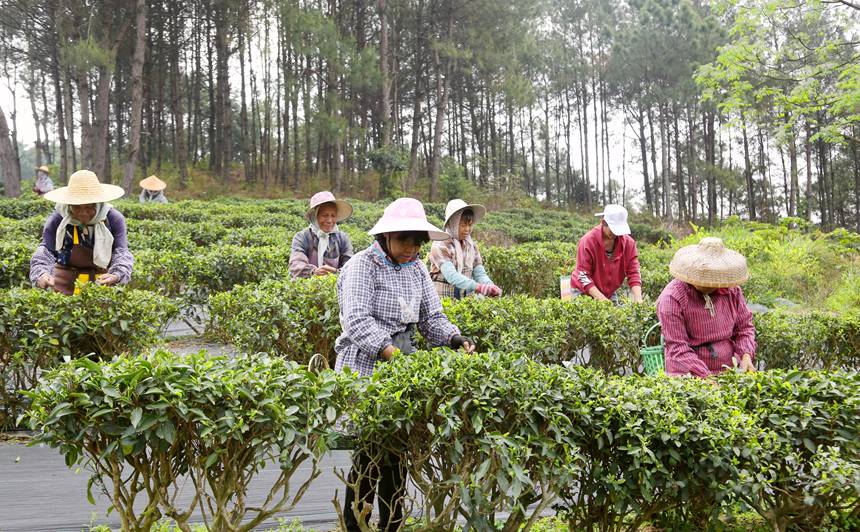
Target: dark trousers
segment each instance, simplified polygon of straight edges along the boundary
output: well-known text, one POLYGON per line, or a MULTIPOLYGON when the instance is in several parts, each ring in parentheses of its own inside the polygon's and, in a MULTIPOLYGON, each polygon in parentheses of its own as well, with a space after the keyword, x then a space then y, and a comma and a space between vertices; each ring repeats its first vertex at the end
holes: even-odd
POLYGON ((389 453, 379 453, 377 462, 372 459, 375 457, 365 452, 354 452, 353 457, 353 466, 348 477, 344 513, 344 520, 347 532, 359 532, 358 518, 353 511, 353 503, 358 497, 360 512, 365 503, 372 507, 376 492, 378 492, 379 531, 395 532, 401 528, 403 520, 403 498, 405 494, 406 470, 399 457, 389 453))

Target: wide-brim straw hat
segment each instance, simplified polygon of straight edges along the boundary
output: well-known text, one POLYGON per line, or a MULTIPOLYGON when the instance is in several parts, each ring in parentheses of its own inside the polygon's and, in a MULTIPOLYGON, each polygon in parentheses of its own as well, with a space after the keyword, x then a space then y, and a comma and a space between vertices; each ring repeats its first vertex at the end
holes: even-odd
POLYGON ((444 225, 447 226, 452 217, 459 212, 470 208, 474 214, 474 221, 476 224, 486 215, 486 207, 480 204, 468 204, 463 200, 458 198, 450 201, 447 203, 445 211, 445 220, 444 225))
POLYGON ((329 191, 322 191, 315 194, 310 198, 309 207, 306 213, 306 220, 311 221, 318 207, 326 203, 331 203, 335 205, 337 209, 337 213, 336 222, 340 222, 349 218, 353 212, 353 207, 346 201, 336 199, 334 195, 329 191))
POLYGON ((450 235, 436 227, 427 220, 425 211, 421 202, 413 198, 399 198, 386 207, 382 216, 368 233, 374 235, 386 233, 415 231, 428 233, 430 240, 439 241, 450 239, 450 235))
POLYGON ((50 174, 50 170, 46 165, 42 165, 42 166, 35 168, 34 171, 39 172, 39 171, 43 172, 47 174, 50 174))
POLYGON ((123 188, 115 185, 101 184, 95 173, 89 170, 79 170, 69 177, 68 185, 58 188, 46 193, 43 197, 48 200, 57 203, 71 205, 82 205, 108 202, 122 197, 125 192, 123 188))
POLYGON ((142 180, 139 184, 141 188, 146 190, 153 191, 161 191, 165 189, 167 185, 164 181, 160 179, 155 175, 152 175, 142 180))
POLYGON ((705 237, 697 244, 683 247, 676 252, 669 266, 670 273, 675 278, 695 286, 711 288, 725 288, 737 286, 749 280, 749 274, 746 258, 736 251, 726 248, 721 238, 711 237, 705 237))

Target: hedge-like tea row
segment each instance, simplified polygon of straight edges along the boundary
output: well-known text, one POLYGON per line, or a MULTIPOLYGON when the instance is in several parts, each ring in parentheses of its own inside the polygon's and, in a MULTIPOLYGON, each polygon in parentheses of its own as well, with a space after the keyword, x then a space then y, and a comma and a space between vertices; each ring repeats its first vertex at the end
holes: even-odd
POLYGON ((34 441, 60 449, 70 467, 83 463, 92 475, 89 488, 95 485, 109 498, 121 518, 123 530, 149 530, 162 516, 174 519, 185 530, 196 504, 200 504, 209 530, 249 531, 275 514, 292 509, 319 471, 317 460, 331 446, 332 429, 350 393, 351 380, 346 375, 327 372, 317 376, 283 359, 263 357, 208 357, 205 352, 182 357, 160 352, 146 357, 122 357, 99 364, 85 358, 51 371, 37 390, 28 394, 33 404, 27 415, 31 427, 39 431, 34 441), (281 466, 271 485, 267 502, 246 499, 249 483, 269 460, 281 466), (187 486, 187 475, 192 478, 196 496, 186 507, 176 506, 176 495, 187 486), (310 478, 290 487, 289 481, 300 465, 310 460, 310 478))
POLYGON ((860 489, 860 374, 831 372, 730 374, 720 378, 718 387, 702 380, 677 378, 613 377, 587 369, 568 370, 496 353, 471 356, 444 352, 402 358, 381 366, 351 415, 360 429, 359 444, 371 448, 382 446, 409 457, 409 470, 425 501, 422 513, 430 528, 448 528, 459 513, 478 529, 488 529, 493 511, 510 510, 512 518, 503 529, 512 531, 551 504, 565 513, 571 530, 636 530, 647 521, 660 523, 668 529, 704 529, 720 514, 722 501, 744 500, 779 530, 798 529, 817 530, 836 519, 835 528, 860 525, 857 503, 860 489))
POLYGON ((571 530, 632 531, 649 522, 665 529, 704 530, 741 500, 760 513, 775 530, 850 530, 860 524, 860 414, 860 374, 835 372, 769 372, 722 375, 716 384, 696 379, 609 375, 595 370, 548 365, 507 353, 465 354, 444 349, 401 357, 380 366, 372 378, 354 380, 345 374, 326 371, 317 376, 277 357, 208 358, 204 353, 179 358, 163 352, 147 357, 123 357, 102 365, 81 359, 49 373, 31 397, 30 427, 40 432, 37 440, 59 448, 70 466, 83 463, 123 516, 124 528, 141 529, 161 515, 187 521, 190 508, 172 507, 172 496, 191 474, 198 497, 213 518, 209 529, 223 529, 248 516, 251 526, 308 485, 287 493, 285 483, 303 460, 314 461, 333 444, 335 420, 343 413, 353 422, 355 447, 376 456, 381 450, 402 456, 420 496, 406 502, 418 519, 414 530, 454 530, 460 515, 475 529, 527 530, 548 507, 561 511, 571 530), (271 488, 276 498, 259 510, 243 497, 264 460, 280 462, 283 472, 271 488), (147 482, 154 488, 152 497, 137 502, 121 493, 136 493, 145 498, 147 482), (507 523, 493 523, 495 512, 510 512, 507 523), (111 487, 124 482, 125 492, 111 487))
POLYGON ((244 353, 266 353, 279 356, 305 364, 315 352, 328 356, 330 367, 334 367, 334 341, 341 332, 338 303, 335 289, 336 277, 326 276, 296 282, 270 281, 237 287, 231 291, 217 294, 210 300, 211 310, 209 331, 222 341, 233 344, 244 353))
POLYGON ((152 293, 121 288, 100 287, 92 285, 83 289, 79 296, 71 297, 40 290, 0 290, 0 429, 11 425, 22 406, 22 398, 19 392, 33 388, 42 372, 59 364, 65 358, 91 357, 98 360, 108 359, 122 353, 139 354, 161 341, 159 332, 177 312, 177 307, 170 300, 152 293))

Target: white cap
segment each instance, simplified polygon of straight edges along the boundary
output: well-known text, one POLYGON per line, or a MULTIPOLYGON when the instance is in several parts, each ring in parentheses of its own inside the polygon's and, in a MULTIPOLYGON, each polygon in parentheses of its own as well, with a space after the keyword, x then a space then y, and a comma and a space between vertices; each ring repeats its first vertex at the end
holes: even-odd
POLYGON ((617 236, 628 235, 632 232, 627 222, 628 216, 627 210, 622 205, 610 204, 605 206, 604 211, 600 213, 595 213, 595 216, 603 217, 613 234, 617 236))

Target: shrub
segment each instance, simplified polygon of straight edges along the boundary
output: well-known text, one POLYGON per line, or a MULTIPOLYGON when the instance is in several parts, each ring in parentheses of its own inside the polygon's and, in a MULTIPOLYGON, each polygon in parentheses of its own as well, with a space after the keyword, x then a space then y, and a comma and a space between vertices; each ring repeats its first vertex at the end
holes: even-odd
POLYGON ((333 426, 349 395, 349 379, 343 373, 323 372, 317 376, 282 359, 265 357, 208 357, 205 352, 181 357, 162 351, 149 356, 123 356, 101 365, 87 359, 78 360, 49 372, 35 391, 29 393, 33 405, 27 415, 30 427, 38 432, 34 441, 60 449, 69 468, 82 463, 90 473, 88 492, 95 484, 110 498, 121 519, 123 530, 149 530, 162 516, 174 519, 181 530, 191 530, 187 522, 198 503, 208 530, 252 530, 274 514, 291 509, 320 472, 317 460, 330 447, 333 426), (280 467, 263 501, 248 500, 248 487, 268 461, 275 461, 280 467), (297 468, 310 459, 310 476, 291 491, 289 483, 297 468), (196 493, 185 508, 177 497, 189 476, 196 493))
POLYGON ((736 451, 741 454, 759 446, 753 419, 736 406, 726 402, 720 390, 703 380, 665 377, 604 377, 593 371, 578 369, 573 371, 563 391, 563 411, 570 421, 571 437, 585 465, 565 491, 559 507, 567 517, 570 530, 638 530, 646 521, 662 521, 670 531, 684 527, 700 531, 715 519, 722 501, 731 495, 738 472, 736 451))
POLYGON ((856 313, 835 314, 816 311, 799 314, 795 314, 783 311, 755 315, 756 339, 758 345, 756 358, 758 363, 769 369, 781 368, 786 369, 849 369, 860 370, 860 316, 856 313))
POLYGON ((26 241, 7 240, 5 239, 0 242, 0 289, 29 286, 29 270, 30 260, 37 244, 26 241))
POLYGON ((292 281, 268 281, 236 287, 230 291, 214 295, 211 300, 210 330, 218 338, 247 353, 264 352, 306 364, 313 353, 320 353, 327 357, 332 368, 335 361, 334 342, 341 331, 339 320, 339 308, 335 289, 336 277, 332 275, 292 281))
POLYGON ((520 353, 546 363, 570 362, 600 368, 607 372, 624 373, 635 371, 640 365, 639 345, 642 334, 656 321, 653 306, 632 304, 625 307, 618 307, 588 298, 578 298, 572 301, 542 300, 518 296, 495 299, 466 298, 458 301, 444 300, 445 311, 451 321, 459 326, 463 333, 474 338, 480 350, 499 350, 520 353))
POLYGON ((565 370, 502 354, 465 355, 444 349, 397 358, 380 366, 350 412, 351 419, 356 424, 356 447, 374 456, 382 450, 402 457, 421 497, 411 503, 422 506, 420 530, 452 530, 459 515, 464 516, 470 529, 481 530, 494 529, 494 513, 503 509, 512 512, 502 530, 517 531, 521 525, 535 522, 578 468, 579 455, 569 438, 571 421, 563 413, 565 370))
POLYGON ((0 291, 0 427, 10 426, 22 404, 19 392, 33 388, 42 372, 59 364, 63 359, 88 357, 105 360, 122 353, 138 355, 160 342, 159 332, 176 313, 176 306, 164 298, 154 294, 119 287, 113 288, 88 285, 76 296, 71 297, 41 290, 18 290, 0 291))
POLYGON ((853 519, 855 526, 860 518, 860 438, 860 374, 818 371, 808 372, 779 372, 771 371, 739 376, 731 373, 720 378, 721 387, 732 391, 728 400, 753 416, 767 439, 767 444, 748 457, 744 474, 738 479, 738 496, 767 520, 774 530, 823 530, 836 519, 837 529, 840 519, 853 519))

